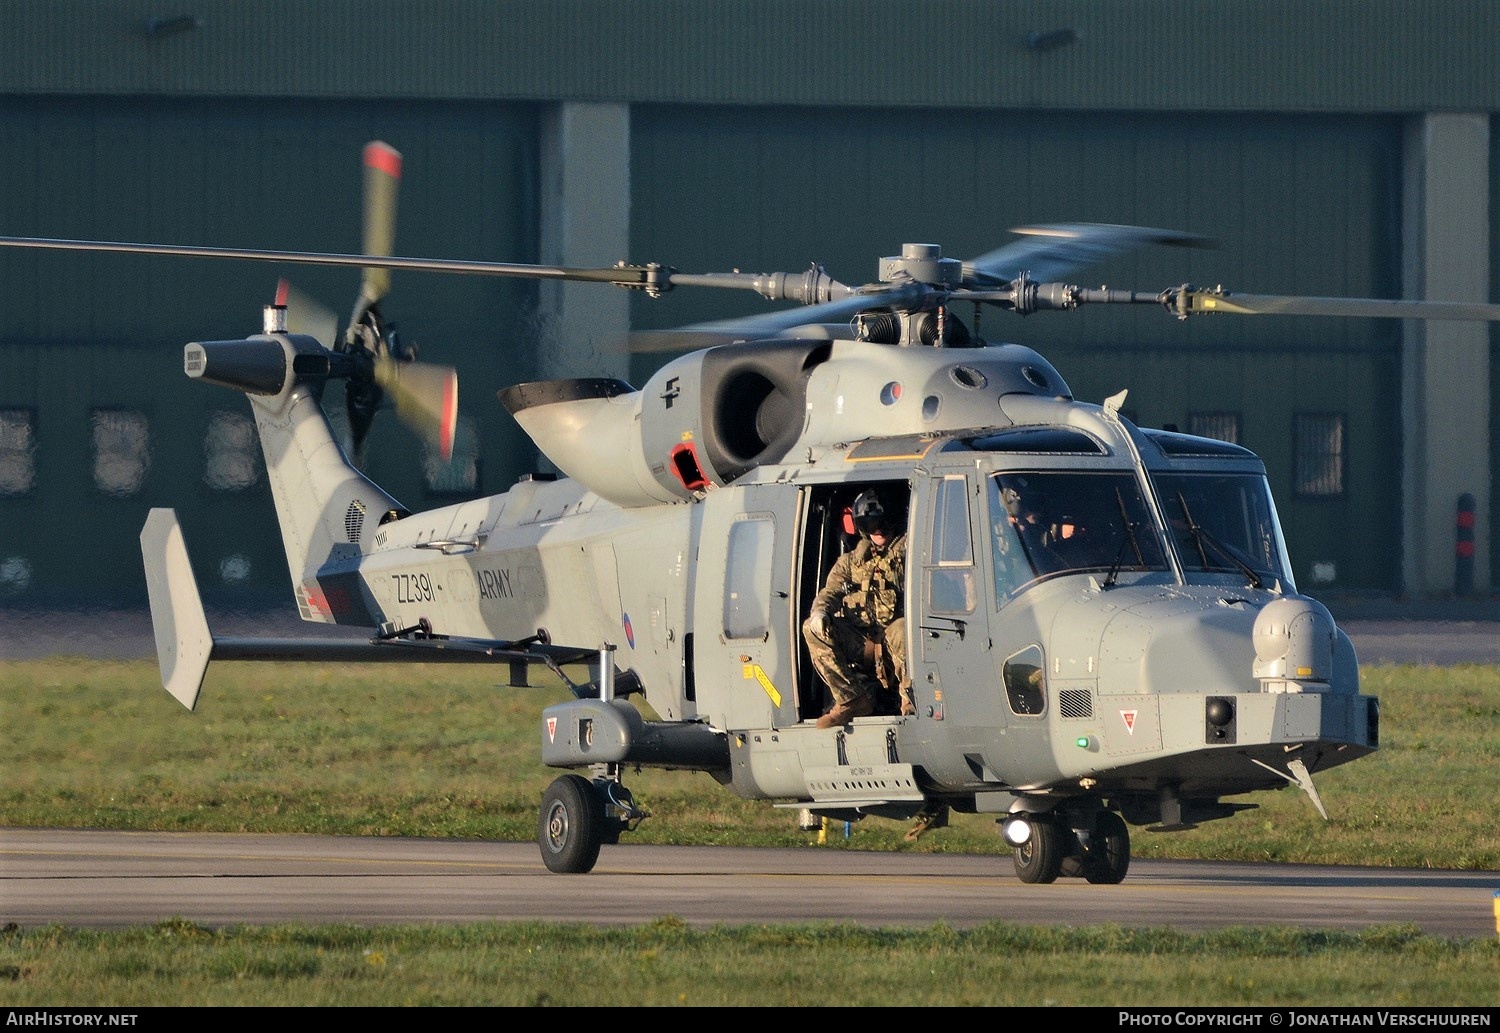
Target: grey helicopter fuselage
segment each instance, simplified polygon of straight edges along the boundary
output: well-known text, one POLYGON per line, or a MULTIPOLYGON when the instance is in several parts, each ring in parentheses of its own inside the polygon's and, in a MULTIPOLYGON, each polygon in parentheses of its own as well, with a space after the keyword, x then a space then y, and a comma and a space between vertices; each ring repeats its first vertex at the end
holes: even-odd
MULTIPOLYGON (((409 514, 344 459, 319 405, 318 342, 286 333, 188 347, 192 375, 247 391, 253 403, 303 617, 443 643, 559 643, 600 652, 590 679, 544 713, 542 760, 553 767, 590 770, 608 786, 630 765, 702 770, 740 795, 849 820, 871 815, 905 819, 939 804, 1073 829, 1075 852, 1109 809, 1135 824, 1178 829, 1250 806, 1223 797, 1296 784, 1313 796, 1310 773, 1368 754, 1378 746, 1378 702, 1359 693, 1355 652, 1322 605, 1296 593, 1261 460, 1232 444, 1136 427, 1118 413, 1119 402, 1079 403, 1048 361, 1024 346, 904 347, 818 337, 805 329, 794 342, 713 348, 668 363, 639 391, 612 379, 563 381, 511 387, 500 398, 565 477, 531 476, 501 495, 409 514), (831 729, 814 725, 826 702, 801 641, 800 621, 838 552, 852 544, 840 516, 855 494, 875 486, 907 516, 907 651, 917 714, 877 713, 831 729), (1024 494, 1050 502, 1049 522, 1078 534, 1046 551, 1024 538, 1016 502, 1024 494), (275 391, 235 367, 244 345, 286 353, 288 375, 275 391)), ((604 793, 604 843, 617 839, 615 793, 604 793)))

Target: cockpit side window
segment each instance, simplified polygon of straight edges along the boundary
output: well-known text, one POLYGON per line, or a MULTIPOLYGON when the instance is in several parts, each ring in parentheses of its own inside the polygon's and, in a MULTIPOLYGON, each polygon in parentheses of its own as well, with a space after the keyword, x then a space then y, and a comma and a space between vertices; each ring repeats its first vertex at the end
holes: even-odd
POLYGON ((1046 703, 1045 662, 1040 646, 1033 644, 1008 657, 1003 666, 1003 680, 1007 698, 1012 712, 1018 715, 1037 715, 1042 713, 1046 703))
POLYGON ((962 476, 947 476, 935 484, 931 548, 925 570, 929 608, 936 613, 971 613, 977 604, 976 582, 968 506, 968 479, 962 476))

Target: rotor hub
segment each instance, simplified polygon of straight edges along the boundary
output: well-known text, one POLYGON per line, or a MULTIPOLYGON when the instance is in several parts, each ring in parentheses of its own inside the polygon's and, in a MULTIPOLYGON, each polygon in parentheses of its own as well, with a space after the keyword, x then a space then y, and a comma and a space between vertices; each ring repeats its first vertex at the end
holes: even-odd
POLYGON ((955 259, 942 258, 940 246, 933 244, 908 243, 903 245, 901 256, 881 258, 879 268, 879 279, 883 282, 891 282, 901 279, 908 279, 935 286, 955 288, 961 284, 963 275, 962 262, 955 259))

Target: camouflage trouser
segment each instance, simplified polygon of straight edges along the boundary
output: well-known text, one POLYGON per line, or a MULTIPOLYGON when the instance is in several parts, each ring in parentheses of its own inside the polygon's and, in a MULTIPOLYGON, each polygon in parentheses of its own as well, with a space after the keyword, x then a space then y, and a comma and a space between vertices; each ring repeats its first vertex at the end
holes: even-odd
POLYGON ((813 665, 832 693, 836 705, 848 702, 868 692, 873 696, 876 686, 869 683, 872 678, 899 691, 903 698, 910 698, 911 688, 907 673, 904 627, 904 618, 894 619, 884 630, 866 627, 840 617, 827 618, 829 635, 824 634, 821 620, 811 617, 803 623, 803 633, 813 665), (880 651, 889 662, 889 672, 882 670, 880 651))

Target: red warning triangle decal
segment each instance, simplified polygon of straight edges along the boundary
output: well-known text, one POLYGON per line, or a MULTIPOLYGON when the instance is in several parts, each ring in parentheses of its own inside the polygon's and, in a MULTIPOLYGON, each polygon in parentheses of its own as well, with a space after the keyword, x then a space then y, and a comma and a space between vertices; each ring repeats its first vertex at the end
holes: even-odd
POLYGON ((1124 724, 1128 732, 1133 735, 1134 726, 1137 714, 1137 710, 1122 710, 1120 713, 1124 724))
POLYGON ((548 716, 546 719, 546 726, 549 743, 554 742, 557 723, 557 718, 554 716, 548 716))

